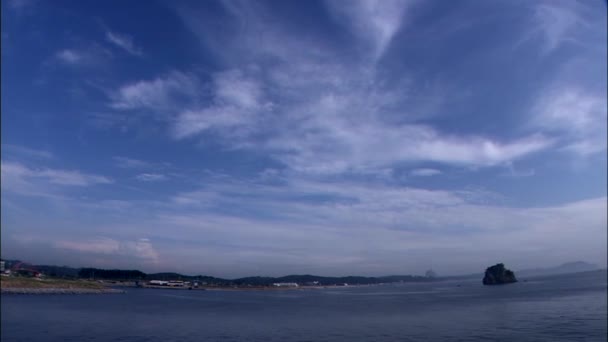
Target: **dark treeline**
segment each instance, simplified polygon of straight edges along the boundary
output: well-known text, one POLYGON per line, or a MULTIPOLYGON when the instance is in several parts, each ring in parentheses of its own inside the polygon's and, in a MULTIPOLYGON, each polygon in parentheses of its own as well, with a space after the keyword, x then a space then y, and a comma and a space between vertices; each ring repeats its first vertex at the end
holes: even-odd
POLYGON ((83 268, 79 270, 78 275, 79 278, 100 279, 123 280, 142 280, 146 278, 146 274, 140 271, 136 270, 127 270, 111 269, 111 270, 92 268, 83 268))
POLYGON ((35 268, 40 272, 48 276, 58 278, 78 278, 79 269, 66 266, 62 266, 40 265, 36 265, 35 268))

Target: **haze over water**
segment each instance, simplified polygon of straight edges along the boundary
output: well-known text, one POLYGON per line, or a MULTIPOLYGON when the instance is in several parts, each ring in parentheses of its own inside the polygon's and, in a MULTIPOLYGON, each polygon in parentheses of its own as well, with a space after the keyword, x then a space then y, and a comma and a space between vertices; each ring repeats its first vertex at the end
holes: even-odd
POLYGON ((607 334, 607 272, 603 270, 576 274, 530 278, 515 284, 489 287, 481 285, 480 280, 401 284, 327 289, 263 291, 202 291, 131 289, 125 295, 41 296, 16 295, 2 297, 2 341, 236 341, 520 341, 605 341, 607 334))

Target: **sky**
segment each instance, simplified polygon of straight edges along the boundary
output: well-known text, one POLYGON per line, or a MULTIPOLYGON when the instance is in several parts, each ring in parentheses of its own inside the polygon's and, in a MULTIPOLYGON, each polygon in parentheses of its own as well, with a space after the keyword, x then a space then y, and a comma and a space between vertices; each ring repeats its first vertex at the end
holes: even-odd
POLYGON ((443 0, 315 1, 78 1, 2 0, 1 149, 1 257, 43 264, 139 269, 146 272, 170 271, 226 277, 297 274, 354 275, 422 274, 431 267, 440 275, 477 273, 499 261, 513 269, 553 266, 578 259, 606 267, 607 239, 607 9, 605 1, 443 0))

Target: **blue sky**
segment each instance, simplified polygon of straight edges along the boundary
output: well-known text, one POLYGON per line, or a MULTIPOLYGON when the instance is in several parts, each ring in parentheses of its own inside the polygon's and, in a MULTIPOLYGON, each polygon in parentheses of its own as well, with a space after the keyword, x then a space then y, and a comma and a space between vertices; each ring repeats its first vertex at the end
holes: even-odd
POLYGON ((607 229, 606 92, 606 4, 602 1, 269 1, 105 1, 101 2, 9 0, 2 3, 2 257, 22 259, 37 263, 129 268, 225 276, 302 274, 339 275, 423 274, 429 267, 441 274, 476 273, 491 263, 502 262, 515 269, 553 265, 577 259, 605 265, 607 229))

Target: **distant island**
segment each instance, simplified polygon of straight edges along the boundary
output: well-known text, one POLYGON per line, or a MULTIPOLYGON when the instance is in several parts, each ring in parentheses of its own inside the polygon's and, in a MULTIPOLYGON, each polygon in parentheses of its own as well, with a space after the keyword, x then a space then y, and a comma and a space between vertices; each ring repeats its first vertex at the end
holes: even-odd
POLYGON ((514 272, 510 270, 505 268, 504 264, 500 263, 486 269, 483 280, 482 281, 483 285, 497 285, 513 283, 517 282, 514 272))

